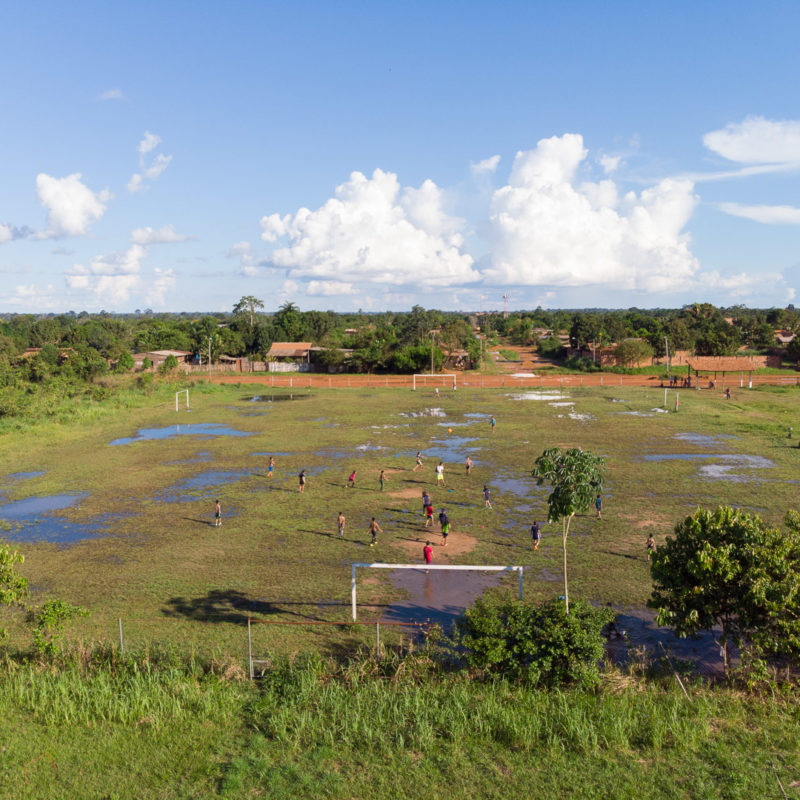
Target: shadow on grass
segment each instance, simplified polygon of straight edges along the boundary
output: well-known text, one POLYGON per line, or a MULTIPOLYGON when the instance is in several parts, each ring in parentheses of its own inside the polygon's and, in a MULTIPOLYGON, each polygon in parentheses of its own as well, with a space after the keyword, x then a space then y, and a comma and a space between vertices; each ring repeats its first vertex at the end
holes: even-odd
POLYGON ((609 550, 599 550, 597 551, 605 554, 620 557, 639 562, 646 561, 646 556, 639 556, 632 554, 609 550))
POLYGON ((168 617, 182 617, 189 620, 219 623, 245 624, 249 616, 264 616, 287 615, 310 621, 325 621, 314 613, 305 613, 299 608, 305 606, 316 608, 327 606, 343 606, 350 605, 345 601, 303 602, 305 601, 255 599, 235 590, 212 590, 206 595, 194 598, 178 597, 170 598, 161 613, 168 617))
POLYGON ((195 518, 187 517, 182 517, 182 519, 204 525, 211 526, 213 527, 213 520, 207 520, 195 518))

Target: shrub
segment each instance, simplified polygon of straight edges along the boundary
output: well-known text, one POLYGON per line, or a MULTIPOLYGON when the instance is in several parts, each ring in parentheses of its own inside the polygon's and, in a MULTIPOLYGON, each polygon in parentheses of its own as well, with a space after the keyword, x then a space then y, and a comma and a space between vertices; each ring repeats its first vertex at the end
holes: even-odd
POLYGON ((583 601, 574 602, 568 614, 563 599, 556 598, 536 605, 515 601, 495 602, 479 599, 458 622, 457 645, 464 649, 464 658, 469 666, 526 683, 551 687, 571 683, 589 689, 599 682, 599 664, 604 652, 602 630, 614 617, 613 611, 606 608, 597 609, 583 601))

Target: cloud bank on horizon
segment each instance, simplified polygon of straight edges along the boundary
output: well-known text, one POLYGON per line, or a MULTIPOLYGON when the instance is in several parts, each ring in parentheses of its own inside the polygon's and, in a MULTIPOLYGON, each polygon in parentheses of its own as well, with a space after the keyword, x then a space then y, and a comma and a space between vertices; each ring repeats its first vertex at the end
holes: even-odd
MULTIPOLYGON (((571 133, 540 139, 533 149, 518 151, 505 178, 500 178, 501 155, 494 155, 467 165, 471 179, 450 189, 425 178, 418 187, 403 186, 395 173, 377 167, 369 176, 354 170, 318 208, 266 214, 249 225, 260 232, 260 253, 248 239, 229 244, 227 257, 238 260, 243 293, 258 293, 258 281, 282 298, 339 298, 349 306, 357 296, 361 305, 413 302, 448 307, 475 308, 486 291, 517 287, 521 296, 555 301, 573 291, 633 292, 657 305, 662 297, 714 289, 736 302, 784 303, 794 298, 794 289, 777 268, 770 273, 722 275, 718 269, 704 270, 694 251, 689 226, 703 200, 700 187, 709 182, 800 170, 800 121, 773 121, 754 116, 703 135, 703 145, 718 162, 710 172, 667 175, 647 182, 635 191, 623 175, 626 155, 589 151, 581 134, 571 133), (481 213, 464 214, 461 209, 483 203, 481 213)), ((175 307, 184 271, 162 263, 144 274, 143 267, 155 245, 182 245, 202 238, 165 223, 133 227, 124 246, 86 258, 63 271, 66 293, 47 284, 23 283, 7 294, 8 305, 29 310, 34 301, 43 310, 87 305, 123 309, 131 303, 175 307)), ((92 190, 78 171, 60 178, 41 172, 35 178, 36 197, 45 214, 45 225, 38 231, 26 225, 0 223, 0 246, 16 242, 89 237, 115 210, 115 197, 108 189, 92 190)), ((153 189, 174 158, 160 152, 162 137, 147 130, 137 145, 138 167, 126 184, 129 196, 140 196, 153 189)), ((706 204, 716 212, 771 226, 800 225, 800 208, 785 203, 770 205, 731 200, 706 204)))

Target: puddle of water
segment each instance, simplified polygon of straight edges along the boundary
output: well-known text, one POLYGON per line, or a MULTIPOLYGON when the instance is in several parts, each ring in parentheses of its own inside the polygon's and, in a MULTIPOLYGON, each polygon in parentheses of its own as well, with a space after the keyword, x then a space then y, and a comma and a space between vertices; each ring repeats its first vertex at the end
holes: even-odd
POLYGON ((739 438, 732 435, 707 435, 691 432, 683 432, 681 433, 676 433, 673 438, 703 447, 707 447, 722 446, 727 440, 739 438))
POLYGON ((564 402, 549 402, 548 405, 554 407, 570 407, 575 405, 574 401, 566 401, 564 402))
POLYGON ((525 392, 509 394, 507 396, 514 400, 534 400, 549 401, 555 398, 569 398, 569 395, 562 395, 558 390, 552 391, 525 392))
POLYGON ((438 426, 450 428, 455 427, 465 427, 471 425, 475 423, 471 421, 463 422, 455 422, 450 421, 446 422, 441 422, 437 423, 438 426))
POLYGON ((367 444, 357 445, 354 449, 360 452, 377 451, 381 451, 389 449, 379 445, 374 445, 370 443, 365 443, 367 444))
POLYGON ((29 497, 0 506, 0 518, 15 521, 19 521, 33 518, 40 514, 68 508, 88 496, 88 493, 66 493, 61 495, 39 496, 29 497))
POLYGON ((547 493, 549 490, 547 486, 537 486, 535 479, 530 478, 516 477, 506 475, 502 475, 492 479, 489 484, 491 488, 503 493, 509 493, 521 498, 528 498, 531 493, 547 493))
POLYGON ((471 412, 469 413, 465 413, 463 416, 467 418, 484 419, 488 419, 491 415, 487 413, 479 412, 471 412))
POLYGON ((597 418, 590 414, 583 414, 571 411, 568 415, 569 418, 576 421, 580 421, 584 422, 593 421, 597 418))
POLYGON ((229 484, 253 474, 254 470, 210 470, 185 479, 159 492, 156 497, 158 501, 169 503, 192 502, 203 498, 196 493, 200 489, 203 496, 207 497, 211 494, 208 490, 229 484))
MULTIPOLYGON (((650 609, 627 609, 616 614, 615 627, 624 633, 630 646, 645 646, 655 659, 664 656, 660 643, 667 649, 671 657, 692 663, 701 674, 709 676, 723 674, 723 665, 719 649, 712 637, 721 633, 721 629, 715 629, 714 633, 705 631, 692 638, 678 638, 669 628, 656 626, 655 615, 650 609)), ((739 660, 739 652, 734 648, 731 663, 735 665, 739 660)), ((616 640, 612 639, 608 643, 613 647, 616 640)), ((627 653, 623 653, 623 662, 627 653)))
POLYGON ((435 417, 443 418, 447 416, 446 412, 441 408, 435 407, 437 408, 429 408, 418 411, 406 412, 400 412, 400 416, 408 418, 435 417))
POLYGON ((290 394, 288 395, 258 395, 245 397, 244 400, 251 402, 264 402, 268 403, 289 401, 306 399, 314 396, 310 394, 290 394))
POLYGON ((112 521, 123 518, 125 514, 103 514, 84 522, 76 522, 51 513, 71 507, 86 497, 88 493, 68 493, 59 495, 29 497, 0 506, 0 518, 11 524, 11 528, 0 532, 3 538, 15 542, 47 542, 59 544, 68 544, 87 539, 100 537, 112 521))
POLYGON ((39 471, 21 472, 12 473, 6 476, 7 479, 15 481, 31 479, 45 474, 46 473, 42 470, 39 471))
POLYGON ((449 436, 445 439, 432 439, 429 447, 421 451, 425 458, 440 460, 446 462, 464 461, 467 455, 481 449, 472 446, 472 442, 479 441, 475 438, 453 436, 449 436))
POLYGON ((394 589, 407 593, 407 598, 391 604, 384 612, 384 618, 393 621, 420 621, 429 620, 442 626, 445 631, 449 631, 455 621, 484 591, 499 584, 503 573, 493 573, 433 571, 427 573, 422 566, 419 570, 390 570, 389 575, 394 589))
POLYGON ((203 423, 199 424, 172 425, 159 428, 139 429, 135 436, 116 439, 110 442, 110 446, 123 445, 139 441, 152 440, 161 440, 181 436, 197 436, 207 438, 222 436, 242 437, 255 435, 251 432, 240 431, 225 425, 212 423, 203 423))

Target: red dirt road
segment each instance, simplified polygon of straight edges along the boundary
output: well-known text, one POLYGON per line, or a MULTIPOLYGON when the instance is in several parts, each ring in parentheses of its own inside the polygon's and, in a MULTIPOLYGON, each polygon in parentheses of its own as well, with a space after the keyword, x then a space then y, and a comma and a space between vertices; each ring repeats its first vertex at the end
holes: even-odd
MULTIPOLYGON (((263 387, 290 388, 382 388, 413 387, 412 375, 352 375, 342 374, 330 375, 315 373, 238 373, 221 375, 212 373, 209 377, 197 374, 190 376, 197 380, 207 380, 221 384, 251 384, 263 387)), ((543 387, 609 386, 635 386, 647 388, 659 388, 661 382, 657 377, 648 375, 624 375, 589 373, 582 375, 547 375, 531 377, 515 377, 511 375, 484 375, 469 373, 458 373, 456 379, 458 388, 495 388, 528 389, 543 387)), ((752 385, 800 385, 800 374, 792 375, 752 375, 752 385)), ((749 385, 749 374, 736 374, 717 376, 716 391, 723 391, 728 386, 733 391, 749 385)), ((452 378, 443 375, 419 377, 415 380, 418 388, 438 388, 452 391, 452 378)), ((708 377, 700 377, 701 390, 708 385, 708 377)))

